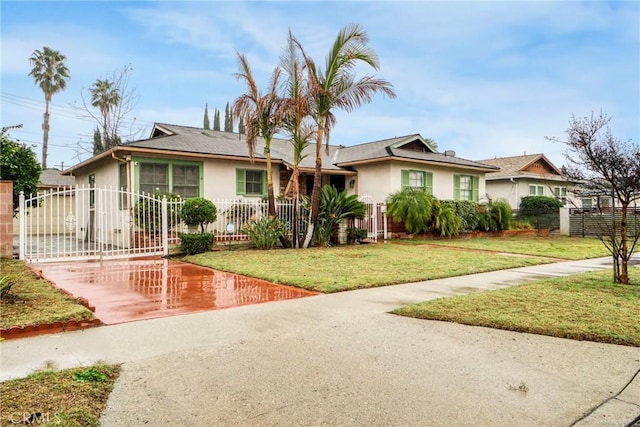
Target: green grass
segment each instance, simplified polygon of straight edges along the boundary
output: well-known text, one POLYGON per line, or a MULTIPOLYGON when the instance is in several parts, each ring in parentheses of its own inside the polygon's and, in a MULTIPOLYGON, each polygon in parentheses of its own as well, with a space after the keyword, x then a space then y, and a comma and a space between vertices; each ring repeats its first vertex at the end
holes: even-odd
POLYGON ((333 292, 442 278, 547 263, 551 260, 537 257, 519 257, 482 253, 444 248, 423 247, 403 244, 386 243, 300 250, 288 249, 264 251, 256 250, 211 252, 185 257, 185 261, 221 270, 263 279, 276 283, 285 284, 322 292, 333 292))
POLYGON ((120 372, 120 366, 99 364, 89 368, 80 368, 58 371, 49 370, 35 373, 25 378, 6 381, 0 384, 0 425, 6 425, 21 424, 22 419, 36 413, 42 413, 42 419, 34 421, 32 425, 91 426, 100 426, 99 419, 120 372), (89 376, 93 380, 83 382, 77 380, 89 376), (88 372, 94 374, 90 376, 84 375, 88 372), (98 379, 97 373, 101 374, 98 379))
POLYGON ((595 238, 582 238, 558 236, 548 237, 508 236, 504 237, 458 239, 418 241, 412 241, 412 243, 425 243, 444 246, 512 253, 541 256, 571 260, 577 260, 601 257, 611 255, 601 241, 595 238))
POLYGON ((432 300, 403 307, 392 312, 396 314, 425 319, 449 321, 457 323, 574 339, 635 346, 640 346, 640 267, 634 267, 629 269, 632 285, 613 285, 610 269, 558 278, 542 280, 505 289, 462 296, 432 300))
POLYGON ((15 326, 33 325, 58 321, 76 320, 76 321, 93 319, 94 315, 91 311, 73 299, 52 286, 48 281, 37 278, 33 272, 20 260, 0 259, 0 275, 9 277, 14 283, 7 298, 0 301, 0 327, 5 329, 15 326))

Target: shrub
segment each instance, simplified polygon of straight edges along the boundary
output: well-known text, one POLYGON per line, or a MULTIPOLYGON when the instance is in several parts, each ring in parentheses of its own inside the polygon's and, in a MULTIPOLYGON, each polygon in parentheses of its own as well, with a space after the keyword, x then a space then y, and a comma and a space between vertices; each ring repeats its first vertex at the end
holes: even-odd
POLYGON ((542 196, 526 196, 521 199, 520 208, 518 214, 518 220, 530 222, 535 229, 546 228, 555 228, 559 227, 559 208, 563 206, 562 202, 554 197, 542 196))
MULTIPOLYGON (((162 200, 164 196, 169 201, 179 200, 181 196, 171 193, 165 194, 158 192, 152 196, 148 195, 142 196, 135 204, 133 208, 134 223, 139 227, 150 233, 156 233, 161 230, 162 220, 162 200)), ((167 205, 167 223, 169 228, 175 225, 177 217, 174 213, 175 205, 171 203, 167 205)))
POLYGON ((424 190, 410 187, 406 187, 401 190, 390 195, 387 201, 387 214, 394 222, 404 222, 406 232, 411 233, 418 233, 428 231, 431 223, 432 209, 435 198, 424 190))
POLYGON ((272 249, 282 236, 284 236, 288 231, 288 224, 276 217, 263 216, 259 218, 250 220, 242 227, 241 232, 249 236, 258 249, 266 250, 267 249, 272 249))
POLYGON ((512 210, 508 202, 501 200, 494 202, 490 201, 480 213, 478 227, 479 230, 486 231, 498 231, 510 229, 512 220, 512 210))
POLYGON ((361 241, 367 238, 368 234, 368 230, 363 228, 348 228, 347 231, 347 241, 349 244, 353 244, 361 241))
POLYGON ((480 216, 478 203, 474 201, 464 200, 458 201, 452 201, 455 207, 456 214, 460 219, 460 231, 471 231, 477 229, 480 216))
POLYGON ((179 236, 181 240, 181 250, 189 255, 194 254, 202 253, 210 251, 213 245, 214 241, 214 235, 211 233, 181 233, 179 236))
POLYGON ((562 202, 558 199, 554 197, 544 196, 526 196, 521 199, 519 209, 521 214, 526 215, 535 215, 542 214, 557 213, 559 208, 563 206, 562 202))
POLYGON ((217 208, 210 200, 199 197, 186 199, 182 206, 181 215, 184 222, 189 226, 200 226, 201 233, 203 233, 206 225, 215 221, 217 217, 217 208))
POLYGON ((533 229, 533 226, 527 221, 514 221, 512 225, 513 229, 522 230, 529 230, 533 229))
POLYGON ((459 233, 461 222, 460 218, 456 214, 455 207, 450 203, 444 202, 434 199, 432 210, 431 226, 433 231, 442 235, 443 236, 451 237, 456 235, 459 233))
MULTIPOLYGON (((340 192, 333 185, 326 185, 321 188, 320 197, 320 203, 317 226, 314 232, 315 242, 321 246, 326 246, 332 243, 332 239, 335 230, 339 223, 348 218, 364 218, 366 211, 366 204, 358 200, 357 195, 349 195, 346 189, 340 192)), ((310 203, 307 199, 306 203, 310 203)))

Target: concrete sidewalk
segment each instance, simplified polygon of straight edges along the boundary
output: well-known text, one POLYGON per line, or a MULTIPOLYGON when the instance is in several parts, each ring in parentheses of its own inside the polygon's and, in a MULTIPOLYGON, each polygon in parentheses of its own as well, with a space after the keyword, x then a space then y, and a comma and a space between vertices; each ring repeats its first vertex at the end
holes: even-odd
POLYGON ((431 281, 369 289, 117 325, 55 335, 5 341, 0 344, 1 378, 21 377, 52 361, 59 369, 102 361, 124 364, 122 374, 112 394, 102 420, 103 425, 445 425, 570 425, 585 417, 578 425, 624 425, 640 414, 640 374, 640 352, 638 348, 577 341, 399 317, 386 313, 400 305, 480 290, 495 289, 546 277, 559 276, 609 267, 610 258, 551 264, 431 281))

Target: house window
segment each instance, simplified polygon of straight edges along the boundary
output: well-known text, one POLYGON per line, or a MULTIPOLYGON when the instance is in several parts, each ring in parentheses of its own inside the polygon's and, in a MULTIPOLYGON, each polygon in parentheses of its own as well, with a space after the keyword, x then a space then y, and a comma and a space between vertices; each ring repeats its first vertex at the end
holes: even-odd
POLYGON ((433 174, 429 172, 414 170, 402 170, 401 173, 402 188, 410 187, 425 190, 429 194, 433 194, 433 174))
POLYGON ((127 168, 127 164, 121 163, 119 165, 119 184, 118 188, 120 191, 118 192, 119 196, 119 205, 120 209, 127 209, 128 205, 128 191, 127 168))
POLYGON ((169 183, 168 164, 152 163, 140 163, 140 183, 139 188, 141 192, 153 195, 157 193, 165 194, 169 192, 169 183))
POLYGON ((591 198, 582 198, 581 201, 581 205, 583 209, 592 209, 593 207, 593 199, 591 198))
POLYGON ((238 195, 255 196, 262 196, 266 194, 266 189, 267 185, 266 181, 266 171, 262 170, 240 169, 236 169, 236 192, 238 195))
POLYGON ((529 185, 529 195, 532 196, 540 196, 544 195, 544 187, 541 185, 529 185))
POLYGON ((557 198, 561 201, 563 205, 565 205, 567 201, 567 188, 565 187, 560 187, 556 186, 555 188, 554 186, 553 192, 556 198, 557 198))
POLYGON ((454 200, 464 200, 477 201, 479 194, 479 177, 470 175, 454 175, 454 200))
POLYGON ((89 191, 89 207, 91 208, 95 207, 95 189, 94 191, 95 185, 95 174, 90 174, 88 177, 88 182, 90 190, 89 191))
POLYGON ((171 161, 163 162, 139 161, 139 191, 150 194, 160 193, 165 194, 173 193, 184 198, 198 197, 200 195, 201 173, 201 164, 193 162, 171 161))
POLYGON ((173 165, 173 188, 172 192, 179 195, 184 198, 198 197, 199 193, 199 167, 196 165, 173 165))

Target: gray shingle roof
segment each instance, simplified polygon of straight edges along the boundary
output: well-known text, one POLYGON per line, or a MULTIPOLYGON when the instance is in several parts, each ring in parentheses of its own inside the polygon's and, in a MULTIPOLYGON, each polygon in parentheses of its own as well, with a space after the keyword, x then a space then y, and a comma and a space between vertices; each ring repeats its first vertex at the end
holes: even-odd
POLYGON ((541 160, 549 165, 550 168, 556 171, 560 178, 564 179, 562 174, 554 164, 541 153, 534 154, 505 157, 497 157, 492 159, 480 160, 480 162, 499 167, 500 171, 488 173, 486 176, 487 179, 501 179, 513 177, 535 177, 539 178, 540 174, 524 171, 527 166, 539 160, 541 160))
MULTIPOLYGON (((448 153, 437 153, 420 134, 409 135, 349 146, 330 145, 327 152, 326 147, 321 147, 323 170, 327 172, 336 171, 345 172, 352 171, 351 166, 363 162, 390 159, 403 159, 455 167, 465 167, 483 170, 488 172, 498 169, 494 166, 453 156, 448 153), (408 145, 412 145, 412 149, 407 149, 408 145)), ((227 132, 208 130, 200 128, 161 123, 155 123, 150 139, 131 142, 116 147, 111 150, 124 151, 128 148, 147 149, 175 153, 194 154, 247 160, 250 158, 245 135, 227 132)), ((289 165, 293 165, 293 154, 290 141, 280 138, 273 138, 271 144, 271 156, 274 163, 282 162, 289 165)), ((300 164, 300 168, 311 170, 315 169, 315 152, 316 144, 311 143, 305 149, 303 159, 300 164)), ((69 169, 70 174, 108 155, 111 151, 100 154, 69 169)), ((254 153, 254 159, 265 160, 263 139, 258 137, 254 153)))
POLYGON ((60 169, 49 168, 42 171, 39 180, 38 187, 46 187, 50 188, 61 187, 67 187, 75 185, 75 177, 72 176, 62 175, 60 169))
POLYGON ((494 166, 485 164, 478 162, 457 157, 443 153, 434 152, 427 142, 422 138, 420 134, 413 134, 404 136, 391 138, 353 146, 340 148, 336 156, 336 164, 341 165, 347 165, 377 159, 392 158, 423 161, 431 163, 436 163, 453 166, 478 168, 489 171, 498 169, 494 166), (418 142, 425 145, 424 150, 422 151, 403 149, 402 146, 414 142, 418 142))

